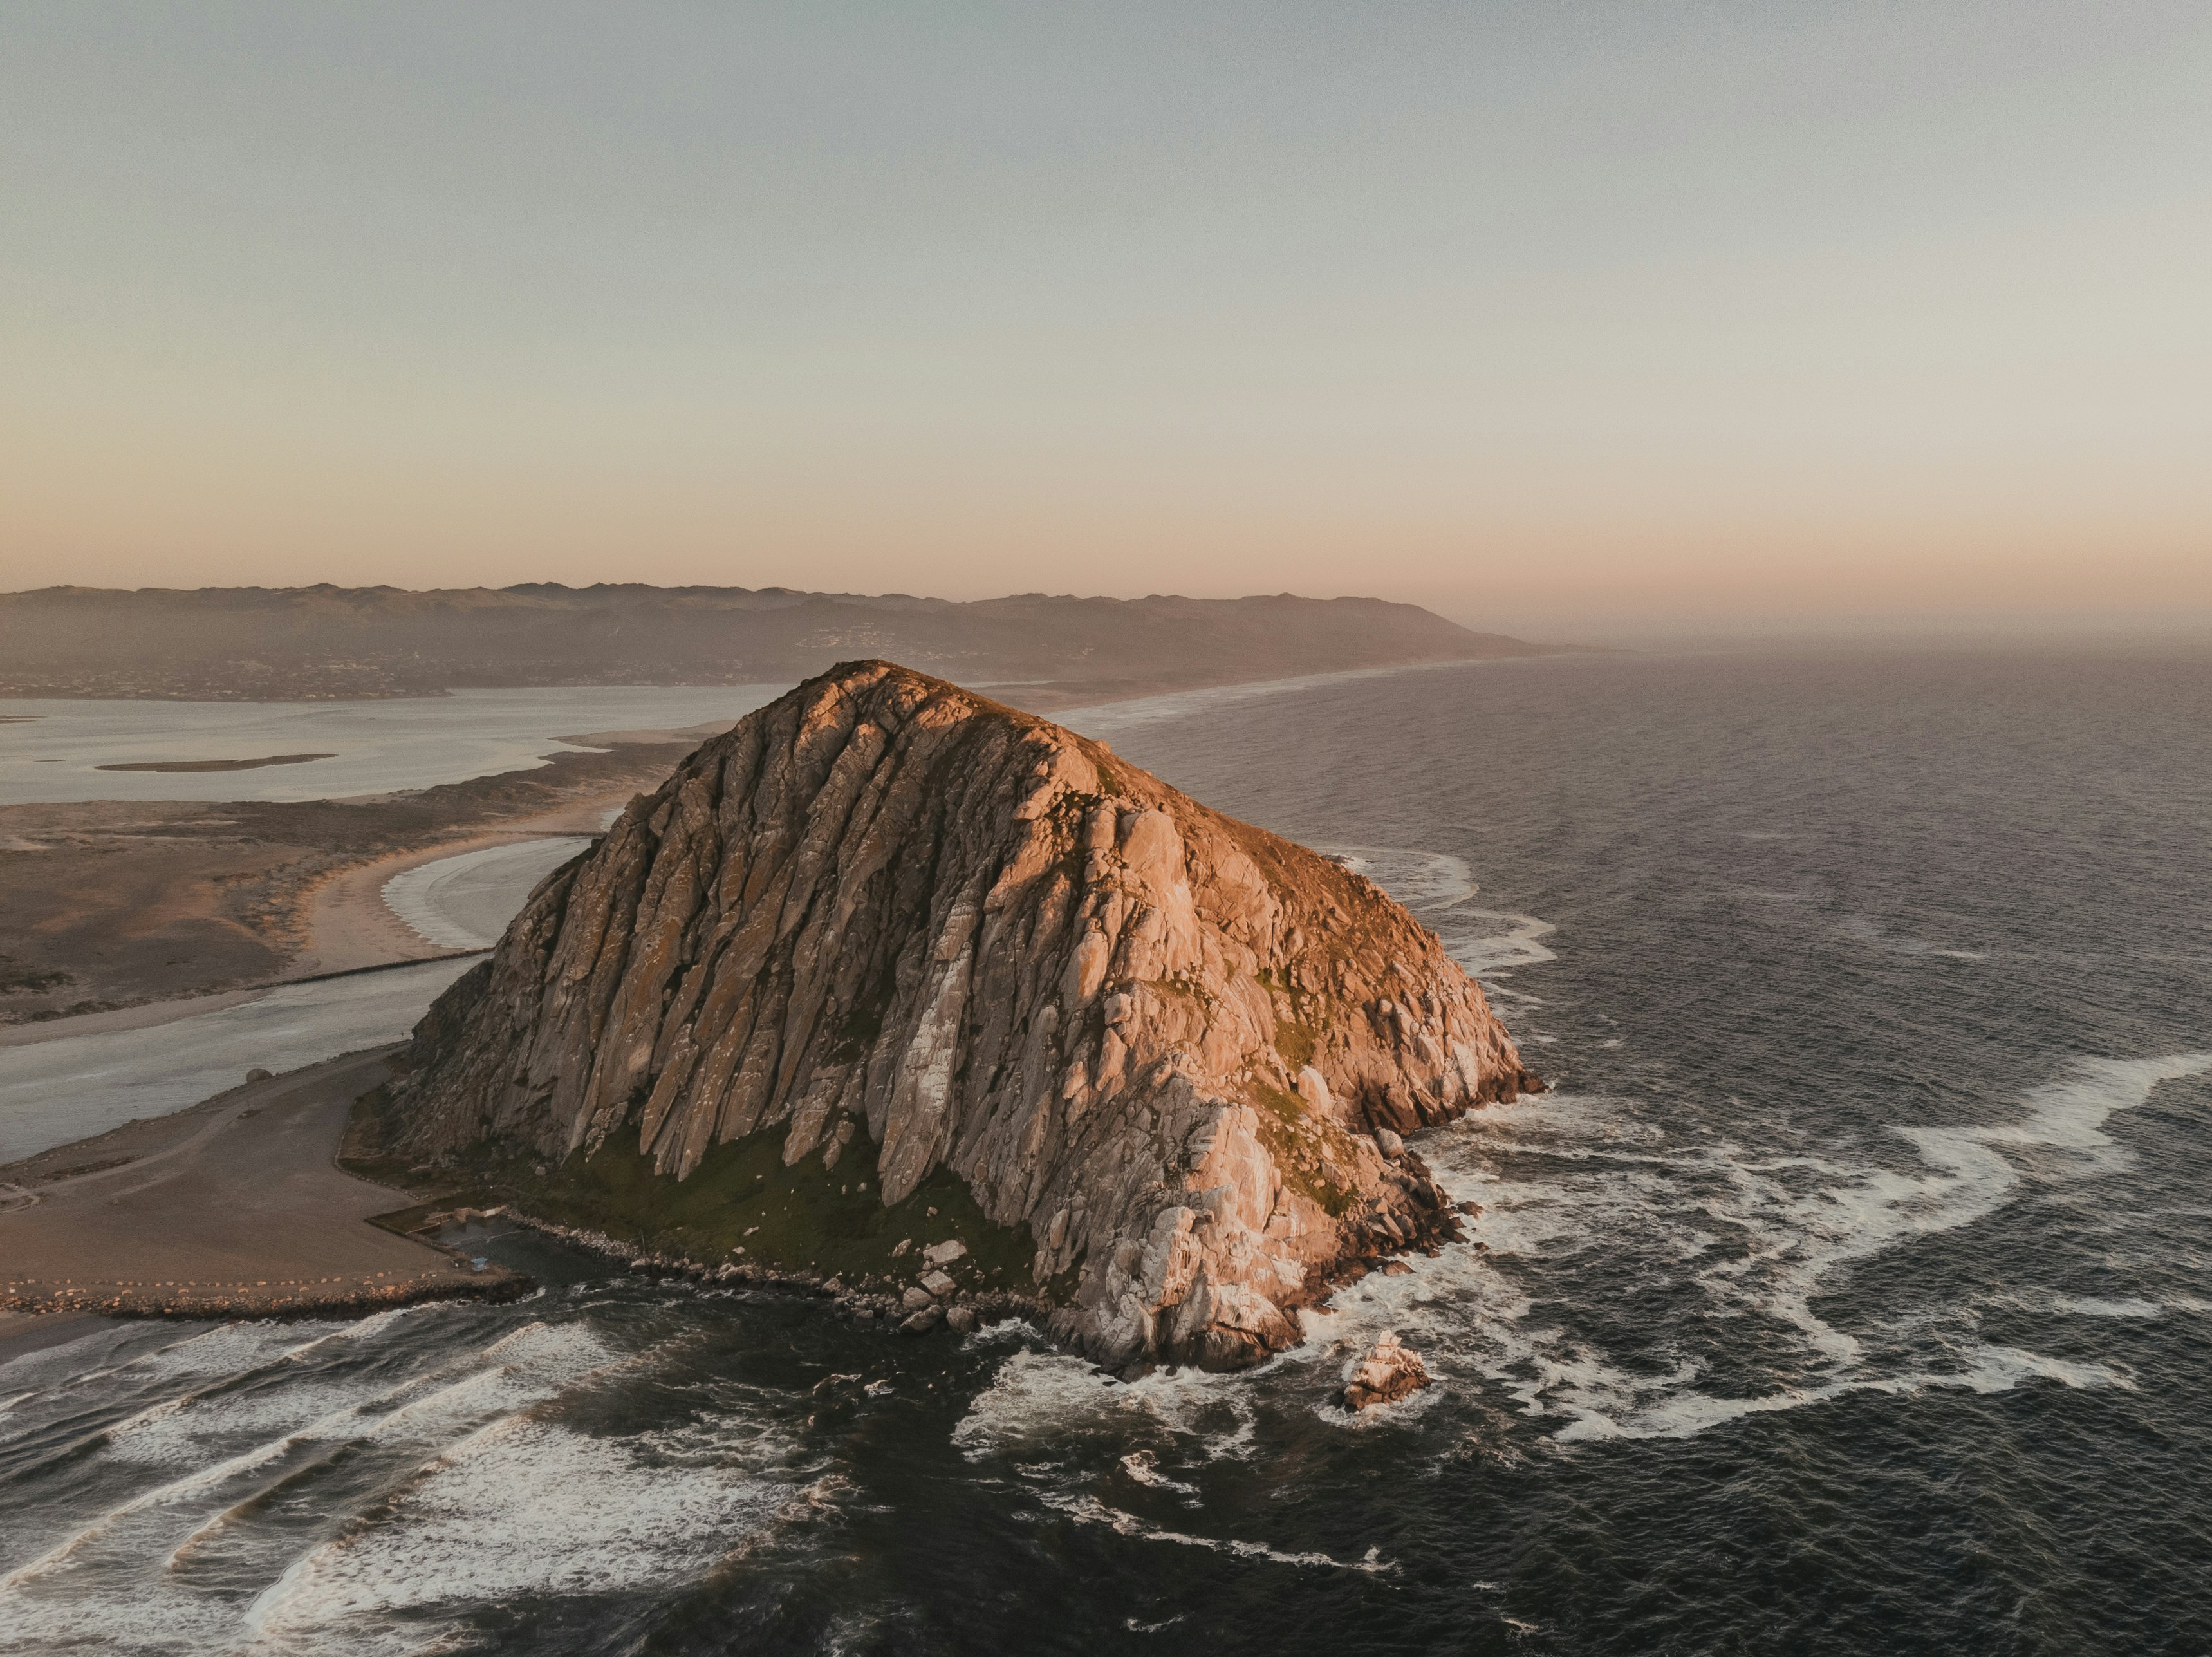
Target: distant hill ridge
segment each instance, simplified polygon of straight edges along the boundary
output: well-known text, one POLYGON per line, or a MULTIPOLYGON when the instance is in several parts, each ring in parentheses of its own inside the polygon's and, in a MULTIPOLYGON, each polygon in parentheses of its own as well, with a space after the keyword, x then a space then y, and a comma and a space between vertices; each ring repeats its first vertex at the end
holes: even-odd
POLYGON ((0 595, 0 696, 250 699, 343 698, 434 694, 455 687, 794 681, 856 656, 891 656, 969 683, 1002 686, 1011 699, 1040 709, 1155 691, 1366 667, 1547 654, 1547 648, 1501 634, 1474 632, 1416 606, 1362 598, 1310 599, 1287 594, 1218 600, 1158 595, 1133 600, 1029 594, 968 603, 909 595, 605 583, 579 588, 536 582, 499 589, 309 587, 129 590, 61 587, 0 595))

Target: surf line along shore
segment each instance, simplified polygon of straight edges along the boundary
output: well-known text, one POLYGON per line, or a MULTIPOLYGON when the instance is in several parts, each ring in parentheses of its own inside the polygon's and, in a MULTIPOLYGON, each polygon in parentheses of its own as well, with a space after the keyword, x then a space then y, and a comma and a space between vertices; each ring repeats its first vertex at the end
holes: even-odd
POLYGON ((511 1295, 528 1286, 526 1278, 406 1234, 393 1191, 339 1170, 334 1161, 354 1100, 386 1079, 390 1045, 252 1081, 179 1113, 136 1122, 0 1168, 0 1356, 36 1344, 47 1320, 74 1314, 230 1318, 363 1313, 428 1299, 511 1295))

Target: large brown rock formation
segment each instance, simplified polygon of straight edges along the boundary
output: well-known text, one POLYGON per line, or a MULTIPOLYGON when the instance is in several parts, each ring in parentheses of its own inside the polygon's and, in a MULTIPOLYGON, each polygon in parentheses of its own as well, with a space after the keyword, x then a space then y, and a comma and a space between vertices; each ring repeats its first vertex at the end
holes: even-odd
POLYGON ((1070 731, 894 665, 869 661, 811 679, 694 752, 655 794, 635 800, 593 852, 548 879, 484 964, 450 989, 419 1028, 393 1094, 404 1148, 434 1157, 488 1141, 556 1161, 627 1136, 669 1180, 682 1180, 719 1142, 778 1132, 784 1161, 866 1159, 889 1204, 943 1165, 963 1179, 988 1217, 1034 1238, 1034 1282, 1059 1301, 1058 1330, 1109 1365, 1155 1357, 1234 1367, 1296 1340, 1294 1313, 1352 1263, 1451 1235, 1450 1205, 1395 1136, 1535 1085, 1478 988, 1412 917, 1371 883, 1320 856, 1206 808, 1070 731))

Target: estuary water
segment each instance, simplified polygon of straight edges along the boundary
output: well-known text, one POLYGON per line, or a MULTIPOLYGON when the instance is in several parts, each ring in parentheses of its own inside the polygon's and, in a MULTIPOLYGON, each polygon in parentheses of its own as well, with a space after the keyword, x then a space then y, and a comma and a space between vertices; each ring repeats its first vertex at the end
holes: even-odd
MULTIPOLYGON (((165 1023, 134 1029, 66 1036, 0 1048, 0 1164, 99 1134, 132 1120, 179 1111, 237 1084, 255 1067, 281 1073, 331 1057, 403 1039, 447 986, 475 963, 472 959, 448 959, 286 985, 246 1001, 191 1012, 165 1023)), ((423 940, 454 951, 478 951, 490 947, 544 876, 587 848, 588 837, 562 835, 498 845, 422 863, 386 882, 383 901, 423 940)))
POLYGON ((735 720, 789 688, 779 684, 723 686, 605 686, 461 690, 441 697, 345 702, 264 703, 0 698, 0 805, 87 801, 306 801, 412 789, 542 766, 548 755, 572 749, 562 736, 624 729, 677 729, 735 720), (267 759, 277 756, 312 756, 251 770, 179 772, 111 769, 118 765, 267 759))
POLYGON ((1346 1292, 1301 1346, 1255 1374, 1107 1381, 1020 1325, 912 1342, 855 1330, 811 1301, 631 1280, 524 1233, 471 1237, 544 1285, 519 1305, 424 1307, 355 1323, 123 1325, 0 1366, 0 1650, 163 1652, 2187 1653, 2212 1641, 2212 667, 2204 660, 1891 656, 1534 659, 1087 711, 1071 721, 1212 804, 1360 862, 1476 970, 1552 1091, 1416 1139, 1454 1192, 1481 1205, 1468 1246, 1346 1292), (1348 1366, 1386 1328, 1422 1353, 1438 1383, 1403 1406, 1351 1418, 1333 1402, 1348 1366))

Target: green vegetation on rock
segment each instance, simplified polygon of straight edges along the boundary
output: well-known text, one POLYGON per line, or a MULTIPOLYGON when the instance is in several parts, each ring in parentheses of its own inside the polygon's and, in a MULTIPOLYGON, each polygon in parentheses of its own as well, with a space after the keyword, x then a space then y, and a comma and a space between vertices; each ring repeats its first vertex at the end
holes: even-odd
POLYGON ((1303 1097, 1256 1081, 1250 1084, 1250 1093, 1258 1111, 1260 1135, 1285 1184, 1310 1198, 1333 1217, 1340 1217, 1357 1203, 1357 1194, 1347 1187, 1347 1170, 1357 1166, 1357 1156, 1345 1131, 1334 1122, 1314 1112, 1303 1097))
POLYGON ((775 1274, 917 1281, 930 1268, 923 1250, 957 1239, 968 1252, 943 1268, 962 1288, 1029 1294, 1035 1246, 1025 1227, 1002 1227, 988 1220, 960 1177, 940 1167, 900 1203, 883 1207, 866 1149, 849 1151, 833 1171, 816 1154, 784 1167, 781 1127, 712 1148, 686 1179, 654 1173, 652 1159, 627 1140, 588 1154, 580 1150, 541 1175, 527 1159, 502 1158, 482 1144, 456 1164, 416 1173, 381 1151, 385 1092, 378 1088, 357 1103, 341 1162, 349 1172, 419 1192, 436 1192, 436 1203, 510 1203, 529 1217, 606 1234, 647 1252, 710 1264, 738 1263, 775 1274))

